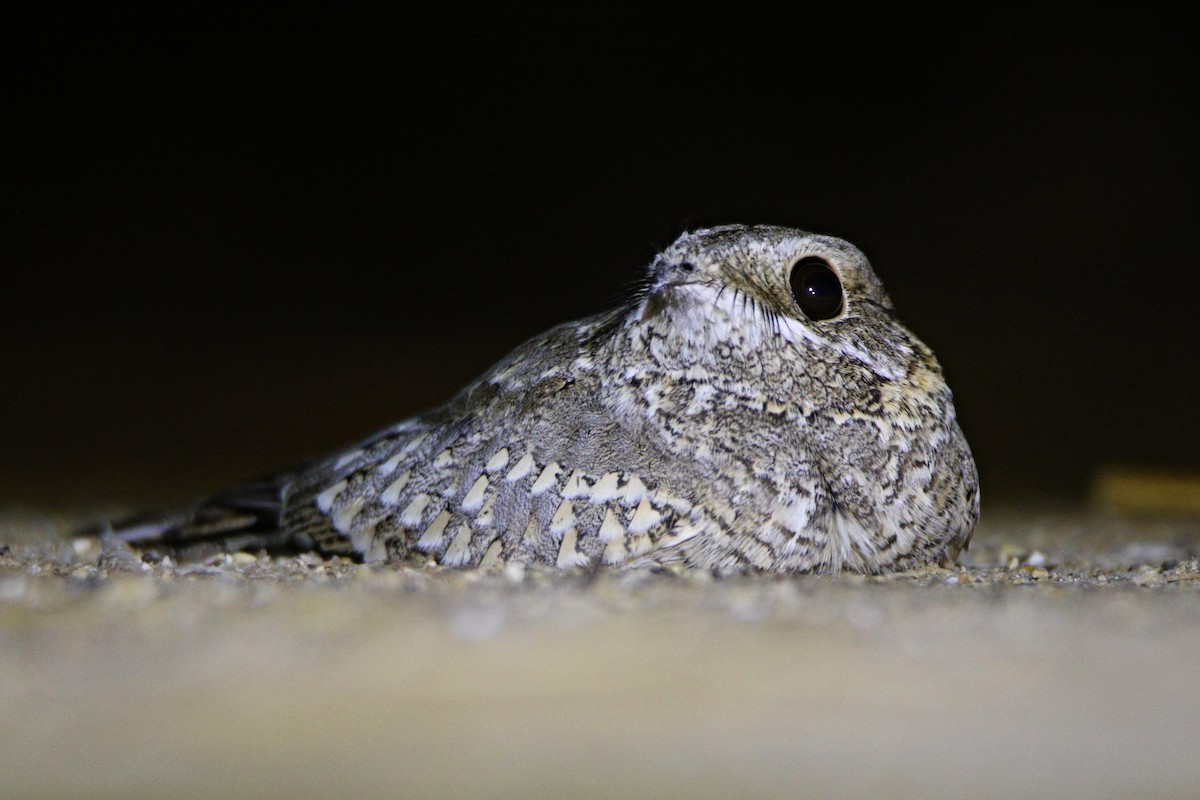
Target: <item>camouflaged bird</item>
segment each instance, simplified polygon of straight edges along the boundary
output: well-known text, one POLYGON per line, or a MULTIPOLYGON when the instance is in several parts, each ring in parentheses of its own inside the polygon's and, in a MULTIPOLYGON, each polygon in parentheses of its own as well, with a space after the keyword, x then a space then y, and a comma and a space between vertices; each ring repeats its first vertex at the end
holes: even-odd
POLYGON ((976 466, 958 425, 951 395, 932 352, 896 318, 891 302, 862 252, 843 240, 782 227, 730 225, 684 234, 650 264, 646 289, 621 308, 557 327, 523 344, 445 405, 384 430, 348 451, 280 478, 217 496, 180 516, 118 527, 117 535, 134 544, 184 548, 207 540, 228 548, 297 548, 391 562, 429 562, 463 567, 518 563, 567 567, 677 564, 725 571, 742 568, 788 572, 883 572, 950 560, 968 543, 979 513, 976 466))

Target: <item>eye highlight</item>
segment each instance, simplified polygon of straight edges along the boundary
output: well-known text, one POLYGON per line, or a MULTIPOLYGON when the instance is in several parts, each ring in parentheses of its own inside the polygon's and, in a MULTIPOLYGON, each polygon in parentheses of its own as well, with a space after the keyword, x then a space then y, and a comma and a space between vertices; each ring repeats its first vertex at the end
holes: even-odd
POLYGON ((793 297, 802 312, 812 321, 820 321, 830 319, 839 315, 844 307, 844 292, 838 276, 824 259, 814 256, 801 259, 793 266, 790 276, 790 285, 793 297))

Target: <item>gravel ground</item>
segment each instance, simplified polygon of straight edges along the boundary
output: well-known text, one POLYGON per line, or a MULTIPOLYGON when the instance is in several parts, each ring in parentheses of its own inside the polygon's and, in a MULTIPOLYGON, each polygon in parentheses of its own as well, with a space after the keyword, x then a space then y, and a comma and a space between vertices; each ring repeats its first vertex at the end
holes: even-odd
POLYGON ((748 576, 718 579, 704 573, 481 571, 377 567, 305 557, 274 559, 239 553, 197 563, 147 562, 125 548, 57 538, 72 520, 12 512, 0 517, 0 796, 9 797, 376 797, 908 797, 1197 797, 1200 792, 1200 521, 990 510, 961 566, 878 578, 748 576))

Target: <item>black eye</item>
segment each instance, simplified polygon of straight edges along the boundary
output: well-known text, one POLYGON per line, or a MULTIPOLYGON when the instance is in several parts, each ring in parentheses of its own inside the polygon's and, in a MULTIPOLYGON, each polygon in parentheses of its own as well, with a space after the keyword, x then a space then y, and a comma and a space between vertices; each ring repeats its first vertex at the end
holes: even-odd
POLYGON ((829 319, 839 315, 843 308, 843 289, 837 276, 828 264, 823 259, 816 257, 807 257, 794 264, 790 277, 790 283, 793 297, 803 313, 812 320, 817 321, 829 319))

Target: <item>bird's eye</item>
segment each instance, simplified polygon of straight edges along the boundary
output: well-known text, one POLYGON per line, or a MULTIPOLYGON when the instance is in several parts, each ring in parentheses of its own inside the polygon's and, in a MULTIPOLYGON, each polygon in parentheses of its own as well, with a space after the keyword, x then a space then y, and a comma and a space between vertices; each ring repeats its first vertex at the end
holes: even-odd
POLYGON ((801 311, 811 320, 818 321, 830 319, 840 314, 844 305, 844 295, 841 283, 837 275, 824 259, 816 257, 808 257, 800 260, 794 265, 790 277, 790 285, 793 296, 801 311))

